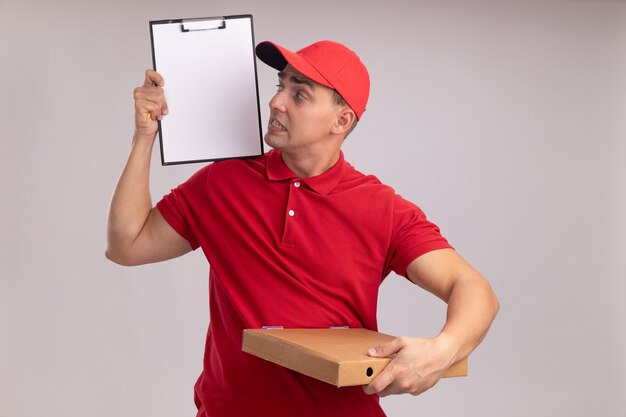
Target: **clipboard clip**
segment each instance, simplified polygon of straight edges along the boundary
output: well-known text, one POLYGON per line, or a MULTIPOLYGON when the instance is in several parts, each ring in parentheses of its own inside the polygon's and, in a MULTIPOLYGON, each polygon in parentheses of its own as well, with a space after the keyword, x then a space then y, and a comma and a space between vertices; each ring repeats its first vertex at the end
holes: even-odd
POLYGON ((207 18, 183 19, 181 23, 181 28, 182 32, 199 31, 204 30, 225 29, 226 25, 226 20, 222 17, 205 19, 207 18))

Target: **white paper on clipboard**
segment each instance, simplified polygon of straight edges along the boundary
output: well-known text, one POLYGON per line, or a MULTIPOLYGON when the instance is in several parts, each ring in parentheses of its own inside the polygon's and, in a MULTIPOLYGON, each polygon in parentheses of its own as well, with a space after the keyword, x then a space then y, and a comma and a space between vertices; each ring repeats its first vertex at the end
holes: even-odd
POLYGON ((163 76, 165 84, 164 89, 169 111, 168 115, 159 123, 159 137, 162 164, 166 165, 258 156, 263 154, 262 126, 261 127, 252 20, 251 14, 221 17, 151 21, 150 26, 154 69, 163 76))

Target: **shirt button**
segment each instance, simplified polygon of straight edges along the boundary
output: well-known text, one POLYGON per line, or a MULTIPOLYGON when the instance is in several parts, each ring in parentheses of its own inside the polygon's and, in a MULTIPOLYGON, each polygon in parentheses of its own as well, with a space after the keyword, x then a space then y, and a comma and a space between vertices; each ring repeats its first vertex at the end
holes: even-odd
POLYGON ((296 188, 300 187, 301 183, 298 181, 297 180, 294 184, 294 185, 296 188))
POLYGON ((295 215, 295 211, 293 210, 289 210, 288 212, 289 216, 293 217, 295 215))

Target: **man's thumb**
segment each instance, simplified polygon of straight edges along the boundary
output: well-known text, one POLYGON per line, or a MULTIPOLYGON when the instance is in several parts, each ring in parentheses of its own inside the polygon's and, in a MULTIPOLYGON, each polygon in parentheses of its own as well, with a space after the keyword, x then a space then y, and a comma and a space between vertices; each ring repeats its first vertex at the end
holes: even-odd
POLYGON ((402 342, 399 337, 390 342, 368 349, 368 355, 374 357, 386 357, 394 354, 398 352, 402 347, 402 342))

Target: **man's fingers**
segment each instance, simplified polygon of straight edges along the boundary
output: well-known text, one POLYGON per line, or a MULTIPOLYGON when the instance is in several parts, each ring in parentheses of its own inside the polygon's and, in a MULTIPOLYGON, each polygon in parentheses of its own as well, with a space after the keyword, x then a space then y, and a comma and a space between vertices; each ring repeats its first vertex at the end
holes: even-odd
POLYGON ((161 120, 163 116, 168 114, 169 110, 165 98, 163 88, 150 85, 152 86, 147 86, 137 87, 133 93, 135 105, 135 109, 138 119, 143 120, 144 124, 150 120, 161 120))
POLYGON ((387 343, 368 350, 369 355, 375 357, 394 357, 377 377, 367 386, 362 387, 366 394, 377 394, 381 397, 394 394, 409 393, 413 395, 418 395, 431 387, 438 381, 446 367, 445 362, 447 356, 444 350, 442 360, 442 352, 437 352, 437 346, 429 339, 419 339, 403 337, 399 337, 387 343))
MULTIPOLYGON (((382 371, 370 384, 363 387, 365 393, 369 395, 376 393, 380 396, 383 396, 396 391, 393 389, 393 385, 395 378, 395 374, 394 370, 395 362, 391 361, 382 371)), ((405 345, 405 338, 399 337, 385 344, 368 349, 368 355, 374 357, 388 357, 394 355, 402 349, 405 345)))
POLYGON ((165 98, 163 89, 164 83, 163 77, 156 71, 148 69, 145 73, 144 83, 142 87, 135 88, 134 97, 136 105, 136 110, 139 116, 147 123, 149 119, 156 120, 161 120, 163 116, 168 114, 169 110, 165 98))
POLYGON ((364 392, 369 395, 376 393, 380 395, 383 391, 393 383, 394 379, 393 373, 386 368, 368 385, 363 386, 364 392))
POLYGON ((163 87, 164 83, 164 80, 162 76, 157 72, 153 70, 149 69, 148 68, 145 72, 144 84, 142 85, 145 87, 152 86, 163 87))

